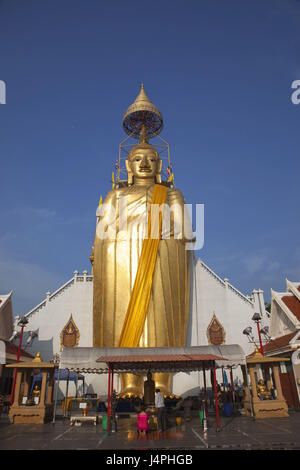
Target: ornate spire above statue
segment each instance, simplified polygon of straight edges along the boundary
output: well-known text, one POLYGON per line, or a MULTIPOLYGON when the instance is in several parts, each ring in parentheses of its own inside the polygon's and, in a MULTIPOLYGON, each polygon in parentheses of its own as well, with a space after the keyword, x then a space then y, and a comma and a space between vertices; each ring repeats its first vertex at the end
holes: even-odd
POLYGON ((157 136, 162 131, 163 125, 163 119, 162 115, 156 106, 152 104, 145 92, 143 83, 140 92, 133 104, 129 106, 123 118, 123 127, 126 133, 134 138, 139 139, 141 132, 146 131, 148 139, 157 136))

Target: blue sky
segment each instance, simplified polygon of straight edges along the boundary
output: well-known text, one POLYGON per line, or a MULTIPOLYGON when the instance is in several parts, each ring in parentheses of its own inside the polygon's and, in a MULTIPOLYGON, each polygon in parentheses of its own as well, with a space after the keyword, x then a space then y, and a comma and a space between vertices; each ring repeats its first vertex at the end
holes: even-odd
POLYGON ((300 78, 299 41, 300 2, 296 0, 222 0, 152 1, 42 0, 1 0, 0 5, 0 79, 6 82, 7 103, 0 106, 0 293, 13 292, 15 314, 24 314, 43 299, 47 290, 53 291, 72 277, 74 270, 90 269, 89 257, 95 229, 95 212, 100 195, 105 196, 111 186, 110 179, 118 153, 118 145, 125 137, 122 127, 122 116, 139 92, 140 82, 144 82, 146 93, 164 115, 164 129, 161 136, 169 142, 176 186, 182 190, 188 204, 205 203, 205 245, 198 255, 222 277, 226 277, 246 295, 259 287, 265 291, 266 300, 270 299, 270 289, 285 290, 285 278, 300 281, 299 160, 300 135, 299 131, 300 107, 291 102, 291 83, 300 78))

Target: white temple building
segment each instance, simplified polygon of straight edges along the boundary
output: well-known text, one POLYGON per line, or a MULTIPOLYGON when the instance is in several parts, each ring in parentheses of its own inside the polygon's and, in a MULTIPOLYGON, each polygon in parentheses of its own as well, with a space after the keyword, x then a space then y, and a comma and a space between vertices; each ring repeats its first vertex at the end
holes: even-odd
POLYGON ((286 292, 277 292, 271 289, 271 311, 270 334, 271 338, 278 338, 288 334, 290 334, 300 329, 300 282, 292 282, 286 279, 286 292))
MULTIPOLYGON (((261 327, 269 324, 268 312, 266 312, 263 291, 254 289, 251 296, 247 296, 238 291, 227 279, 222 279, 200 259, 194 261, 191 284, 191 304, 190 317, 187 336, 187 346, 194 346, 214 344, 237 344, 241 346, 246 355, 253 351, 254 345, 250 343, 247 336, 243 334, 243 330, 253 323, 251 319, 254 313, 259 312, 262 318, 261 327)), ((38 335, 28 350, 33 354, 40 352, 43 360, 49 361, 59 356, 64 346, 83 347, 93 347, 93 276, 86 271, 81 274, 75 271, 73 277, 53 293, 47 292, 45 299, 25 315, 29 321, 27 329, 36 331, 38 335)), ((202 377, 201 373, 194 372, 189 374, 183 373, 176 374, 173 379, 173 394, 180 395, 198 393, 199 388, 202 384, 202 377)), ((107 392, 107 376, 86 374, 85 379, 88 393, 97 393, 104 396, 107 392)), ((242 379, 240 369, 233 371, 233 377, 236 382, 242 379)), ((69 394, 72 396, 74 384, 70 384, 69 394)), ((223 382, 219 372, 218 382, 223 382)), ((118 390, 118 381, 115 386, 118 390)))
POLYGON ((265 355, 290 358, 290 363, 281 363, 280 375, 283 392, 289 406, 300 408, 300 282, 292 282, 286 279, 286 292, 280 292, 271 290, 271 307, 270 330, 270 340, 264 347, 265 355))
POLYGON ((0 293, 0 338, 7 339, 11 337, 13 329, 13 323, 12 296, 12 292, 8 293, 10 294, 2 295, 0 293))

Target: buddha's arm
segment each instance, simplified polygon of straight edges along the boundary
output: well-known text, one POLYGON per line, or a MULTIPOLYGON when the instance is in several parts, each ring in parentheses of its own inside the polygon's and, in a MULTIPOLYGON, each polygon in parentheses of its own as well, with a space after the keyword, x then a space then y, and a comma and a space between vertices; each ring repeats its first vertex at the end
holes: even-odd
POLYGON ((111 190, 107 195, 105 199, 103 204, 100 209, 100 214, 96 230, 96 238, 100 239, 115 238, 116 228, 116 190, 111 190))
POLYGON ((168 193, 168 202, 170 210, 170 237, 178 239, 185 243, 191 242, 193 238, 192 227, 191 221, 188 213, 187 208, 185 211, 185 201, 183 196, 180 190, 176 189, 170 189, 168 193))

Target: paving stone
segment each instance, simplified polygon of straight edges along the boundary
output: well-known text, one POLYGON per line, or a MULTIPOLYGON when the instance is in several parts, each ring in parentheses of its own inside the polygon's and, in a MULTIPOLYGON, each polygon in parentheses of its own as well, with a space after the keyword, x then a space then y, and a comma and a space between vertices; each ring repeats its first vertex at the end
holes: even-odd
POLYGON ((6 420, 0 419, 0 450, 33 449, 70 450, 74 449, 105 450, 111 451, 116 450, 172 450, 268 450, 300 450, 300 412, 290 412, 290 418, 262 420, 255 420, 242 416, 236 416, 232 418, 221 418, 221 428, 219 432, 216 431, 216 423, 213 416, 209 416, 209 428, 205 435, 198 419, 194 418, 189 422, 185 422, 180 428, 173 427, 161 434, 153 431, 143 438, 136 433, 136 426, 134 422, 129 420, 122 420, 122 425, 118 426, 118 431, 114 433, 103 430, 101 424, 95 426, 86 422, 81 427, 70 426, 69 420, 58 420, 55 424, 33 425, 12 425, 6 420))

